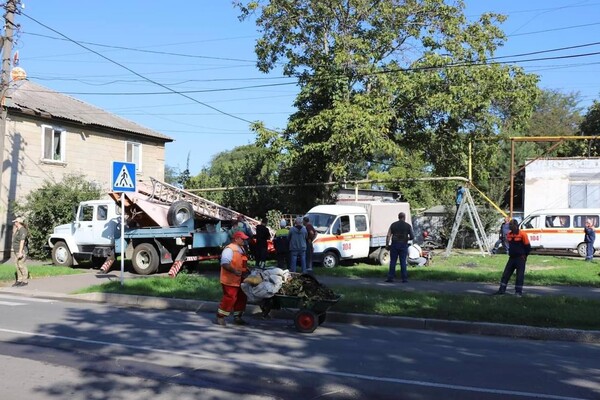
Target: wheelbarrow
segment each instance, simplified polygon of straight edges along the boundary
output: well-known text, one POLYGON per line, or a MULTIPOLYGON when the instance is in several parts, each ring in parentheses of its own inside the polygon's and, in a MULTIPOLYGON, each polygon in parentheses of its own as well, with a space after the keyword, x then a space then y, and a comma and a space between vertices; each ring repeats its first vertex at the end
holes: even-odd
POLYGON ((290 309, 296 309, 294 317, 294 324, 297 331, 303 333, 311 333, 326 320, 326 313, 330 307, 336 304, 343 296, 338 294, 334 299, 309 300, 302 297, 276 294, 272 297, 264 300, 260 307, 263 313, 263 316, 267 316, 272 309, 278 310, 283 309, 291 311, 290 309))

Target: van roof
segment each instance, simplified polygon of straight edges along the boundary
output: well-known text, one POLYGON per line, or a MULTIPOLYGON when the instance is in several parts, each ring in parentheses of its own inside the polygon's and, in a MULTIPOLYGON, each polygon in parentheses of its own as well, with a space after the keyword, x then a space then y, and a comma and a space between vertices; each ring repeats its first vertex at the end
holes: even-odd
POLYGON ((319 213, 335 215, 342 214, 364 214, 367 212, 365 208, 359 206, 341 205, 318 205, 309 210, 308 213, 319 213))
POLYGON ((528 216, 538 215, 559 214, 600 214, 600 208, 558 208, 554 209, 542 209, 531 212, 528 216))

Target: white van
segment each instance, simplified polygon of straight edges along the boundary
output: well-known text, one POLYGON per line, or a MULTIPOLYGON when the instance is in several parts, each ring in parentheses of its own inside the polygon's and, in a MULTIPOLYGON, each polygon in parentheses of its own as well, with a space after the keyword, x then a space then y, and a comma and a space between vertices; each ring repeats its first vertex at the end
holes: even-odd
POLYGON ((313 261, 319 263, 328 268, 336 267, 341 260, 360 259, 368 258, 383 265, 389 263, 389 251, 385 247, 387 234, 390 224, 398 220, 398 214, 403 211, 406 215, 406 221, 410 223, 411 219, 409 202, 388 202, 368 201, 366 202, 355 202, 333 205, 321 205, 313 207, 306 215, 317 232, 317 236, 313 243, 313 261))
MULTIPOLYGON (((588 219, 592 221, 594 227, 597 234, 600 234, 600 209, 552 209, 540 210, 533 212, 522 221, 520 225, 520 229, 528 234, 532 249, 576 250, 580 256, 585 257, 586 251, 586 244, 583 242, 584 238, 584 228, 588 219)), ((596 240, 594 245, 596 251, 600 248, 600 241, 596 240)))

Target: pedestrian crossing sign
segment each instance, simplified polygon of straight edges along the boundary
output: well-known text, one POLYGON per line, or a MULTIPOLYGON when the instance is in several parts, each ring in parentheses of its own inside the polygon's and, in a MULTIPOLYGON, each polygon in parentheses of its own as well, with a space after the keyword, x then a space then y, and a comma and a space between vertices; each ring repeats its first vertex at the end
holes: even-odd
POLYGON ((136 168, 135 163, 130 163, 113 161, 112 170, 112 192, 136 192, 136 168))

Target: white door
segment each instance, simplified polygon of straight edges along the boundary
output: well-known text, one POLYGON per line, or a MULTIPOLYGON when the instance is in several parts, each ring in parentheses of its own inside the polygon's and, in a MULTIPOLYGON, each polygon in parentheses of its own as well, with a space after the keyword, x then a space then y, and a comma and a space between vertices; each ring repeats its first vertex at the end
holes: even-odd
POLYGON ((108 204, 94 205, 84 204, 79 207, 77 219, 74 223, 74 231, 73 235, 76 243, 83 245, 111 245, 114 234, 114 229, 111 230, 109 218, 109 207, 114 205, 108 204))

